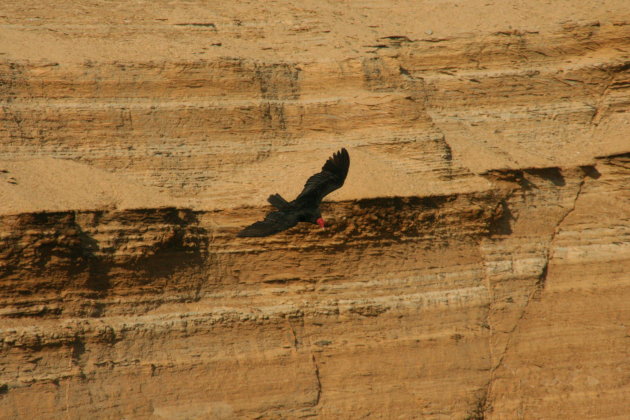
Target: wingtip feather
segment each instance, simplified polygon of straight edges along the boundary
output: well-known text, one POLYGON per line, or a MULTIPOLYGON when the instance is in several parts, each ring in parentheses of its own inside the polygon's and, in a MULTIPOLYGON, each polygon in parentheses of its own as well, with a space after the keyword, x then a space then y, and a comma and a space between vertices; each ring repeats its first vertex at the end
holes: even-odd
POLYGON ((322 169, 331 172, 345 175, 348 170, 350 162, 349 154, 345 148, 343 148, 336 152, 327 160, 322 169))

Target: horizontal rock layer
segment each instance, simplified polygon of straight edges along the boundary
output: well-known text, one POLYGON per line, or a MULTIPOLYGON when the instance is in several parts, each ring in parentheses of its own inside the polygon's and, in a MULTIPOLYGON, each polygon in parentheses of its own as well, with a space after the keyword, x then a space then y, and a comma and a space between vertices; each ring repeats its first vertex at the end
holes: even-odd
MULTIPOLYGON (((131 61, 97 62, 40 61, 0 61, 0 94, 3 104, 0 114, 0 152, 5 159, 48 157, 80 160, 160 188, 178 197, 195 197, 193 204, 203 208, 228 206, 234 203, 261 204, 261 198, 254 195, 259 177, 279 182, 278 164, 249 165, 272 157, 285 156, 288 162, 300 162, 317 149, 324 156, 340 146, 360 148, 387 163, 396 174, 418 176, 438 184, 431 193, 465 191, 481 181, 469 177, 492 169, 583 165, 593 163, 593 157, 627 152, 628 114, 630 82, 630 23, 598 23, 566 24, 549 33, 513 30, 480 35, 460 34, 443 38, 427 37, 416 39, 390 34, 362 54, 354 54, 343 60, 276 61, 268 62, 246 57, 214 57, 192 60, 140 56, 131 61)), ((367 192, 359 186, 365 183, 354 172, 353 186, 339 198, 357 198, 428 193, 418 185, 410 191, 380 181, 367 192)), ((306 177, 313 167, 296 172, 306 177)))

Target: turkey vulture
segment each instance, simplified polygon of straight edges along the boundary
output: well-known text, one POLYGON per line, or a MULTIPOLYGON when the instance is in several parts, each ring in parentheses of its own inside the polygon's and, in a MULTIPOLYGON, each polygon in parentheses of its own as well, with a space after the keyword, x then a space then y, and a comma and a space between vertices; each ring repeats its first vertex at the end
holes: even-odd
POLYGON ((322 168, 322 171, 310 177, 306 182, 303 190, 294 201, 288 202, 278 194, 270 195, 267 200, 278 210, 269 213, 263 221, 259 221, 247 227, 238 233, 238 237, 260 237, 272 235, 293 227, 299 222, 310 222, 324 228, 324 221, 321 216, 319 207, 323 197, 342 186, 348 173, 350 161, 349 155, 346 149, 342 148, 326 161, 322 168))

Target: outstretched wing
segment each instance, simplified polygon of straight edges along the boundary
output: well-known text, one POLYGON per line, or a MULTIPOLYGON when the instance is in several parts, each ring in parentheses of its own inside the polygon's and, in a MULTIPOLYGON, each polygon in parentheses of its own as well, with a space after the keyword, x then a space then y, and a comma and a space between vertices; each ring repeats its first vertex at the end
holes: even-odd
POLYGON ((310 177, 306 182, 303 190, 295 201, 302 203, 313 202, 318 205, 322 201, 323 197, 342 186, 346 178, 349 168, 350 160, 349 155, 346 149, 342 148, 341 150, 333 154, 322 167, 322 171, 310 177))
POLYGON ((268 214, 263 221, 256 222, 240 231, 237 236, 242 237, 263 237, 278 233, 296 225, 298 221, 296 217, 293 217, 285 212, 274 211, 268 214))

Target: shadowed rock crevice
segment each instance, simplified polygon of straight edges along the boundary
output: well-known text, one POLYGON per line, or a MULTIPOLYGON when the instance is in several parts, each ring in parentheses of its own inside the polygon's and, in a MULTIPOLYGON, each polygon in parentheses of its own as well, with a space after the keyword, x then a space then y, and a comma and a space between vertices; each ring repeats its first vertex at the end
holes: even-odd
POLYGON ((315 399, 312 404, 316 408, 320 403, 322 396, 322 385, 320 377, 320 373, 318 363, 315 355, 313 354, 312 353, 311 357, 314 369, 314 371, 316 382, 316 395, 315 399))
POLYGON ((483 390, 480 395, 475 402, 472 408, 464 418, 466 420, 485 420, 486 416, 486 412, 489 408, 486 406, 487 402, 487 390, 483 390))
MULTIPOLYGON (((202 273, 207 255, 208 236, 205 229, 199 226, 196 214, 190 210, 173 208, 124 211, 68 212, 23 214, 18 216, 3 216, 1 224, 12 233, 3 237, 3 259, 2 288, 5 294, 33 296, 43 292, 44 302, 49 301, 51 305, 61 298, 62 306, 34 307, 30 309, 26 303, 17 305, 15 316, 44 316, 53 312, 60 314, 66 309, 72 312, 86 306, 80 297, 89 298, 91 316, 103 314, 104 306, 92 299, 104 299, 112 293, 119 294, 120 284, 132 280, 131 287, 142 287, 152 284, 159 288, 179 288, 176 283, 171 283, 170 278, 180 272, 189 271, 202 273), (61 297, 76 294, 77 300, 61 297)), ((196 278, 204 274, 199 274, 191 277, 191 281, 196 278)))

